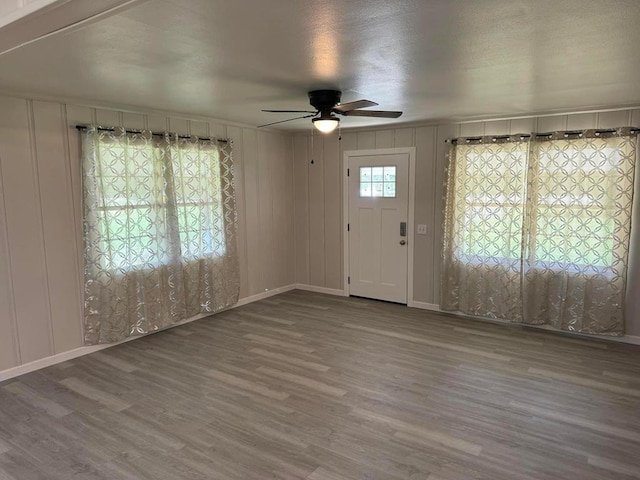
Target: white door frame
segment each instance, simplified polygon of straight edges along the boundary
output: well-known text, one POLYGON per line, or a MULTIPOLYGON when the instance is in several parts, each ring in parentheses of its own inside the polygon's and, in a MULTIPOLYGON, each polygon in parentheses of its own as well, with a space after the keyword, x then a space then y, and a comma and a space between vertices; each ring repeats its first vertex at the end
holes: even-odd
POLYGON ((348 282, 349 270, 349 236, 347 232, 349 216, 349 180, 347 173, 350 163, 350 158, 366 156, 394 154, 409 154, 409 168, 408 217, 407 222, 408 226, 407 235, 408 244, 407 269, 407 306, 412 307, 414 302, 413 297, 414 270, 413 266, 414 256, 414 221, 415 185, 415 171, 416 147, 402 147, 400 148, 393 148, 362 150, 354 150, 344 151, 343 160, 343 230, 344 234, 343 251, 343 275, 344 295, 349 297, 350 291, 350 286, 348 282))

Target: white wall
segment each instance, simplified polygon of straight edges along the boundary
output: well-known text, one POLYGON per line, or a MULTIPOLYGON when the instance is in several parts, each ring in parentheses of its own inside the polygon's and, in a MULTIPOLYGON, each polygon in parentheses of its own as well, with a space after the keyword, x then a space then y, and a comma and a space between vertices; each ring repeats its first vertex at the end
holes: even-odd
MULTIPOLYGON (((414 300, 429 303, 438 303, 442 192, 447 137, 633 125, 640 126, 640 110, 557 116, 460 124, 344 132, 340 142, 336 135, 314 137, 314 165, 310 165, 310 137, 260 131, 204 118, 126 112, 0 96, 0 371, 82 346, 82 288, 80 167, 76 123, 91 123, 224 137, 233 139, 237 184, 241 278, 241 299, 295 283, 342 290, 342 152, 346 150, 412 146, 417 148, 415 219, 429 226, 428 235, 415 235, 414 300)), ((640 247, 640 228, 635 228, 627 310, 628 334, 640 335, 640 247)), ((640 206, 634 210, 634 225, 640 225, 640 206)), ((640 202, 640 195, 636 195, 636 207, 640 202)))
POLYGON ((20 13, 23 14, 31 13, 37 9, 53 3, 56 0, 0 0, 0 23, 2 23, 3 17, 11 17, 11 19, 15 19, 20 13))
POLYGON ((151 115, 0 96, 0 371, 82 346, 82 278, 81 199, 79 145, 76 123, 91 123, 232 138, 234 145, 234 156, 236 167, 241 278, 241 299, 294 282, 292 141, 290 136, 224 124, 208 119, 191 119, 175 116, 151 115))
MULTIPOLYGON (((624 126, 640 126, 640 109, 594 113, 562 115, 469 123, 420 126, 406 128, 361 130, 342 133, 342 140, 338 141, 337 133, 329 136, 314 135, 312 155, 310 137, 299 135, 294 137, 296 282, 334 289, 343 289, 343 272, 342 244, 344 237, 342 226, 342 153, 348 150, 416 146, 416 173, 415 223, 428 225, 428 235, 414 235, 414 301, 438 305, 440 293, 439 289, 443 202, 442 198, 445 175, 447 145, 444 139, 463 136, 493 135, 593 128, 608 128, 624 126), (312 156, 314 164, 309 164, 312 156)), ((640 245, 640 190, 640 165, 636 172, 636 204, 633 225, 635 225, 629 275, 629 286, 626 302, 627 334, 640 336, 640 245)))

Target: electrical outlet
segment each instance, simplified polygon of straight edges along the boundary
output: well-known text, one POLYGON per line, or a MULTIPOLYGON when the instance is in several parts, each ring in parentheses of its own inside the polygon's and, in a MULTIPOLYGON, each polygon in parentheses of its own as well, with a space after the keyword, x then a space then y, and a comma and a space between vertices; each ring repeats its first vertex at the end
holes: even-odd
POLYGON ((417 234, 426 235, 427 233, 427 225, 423 224, 418 224, 417 227, 417 234))

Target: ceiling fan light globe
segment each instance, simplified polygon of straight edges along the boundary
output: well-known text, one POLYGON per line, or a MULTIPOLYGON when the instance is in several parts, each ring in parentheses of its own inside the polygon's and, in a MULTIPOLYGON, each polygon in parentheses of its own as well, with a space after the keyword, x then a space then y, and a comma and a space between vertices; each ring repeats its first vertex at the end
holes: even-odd
POLYGON ((330 133, 334 131, 337 127, 340 120, 336 118, 332 118, 326 119, 320 118, 318 119, 314 119, 312 120, 314 127, 318 130, 323 133, 330 133))

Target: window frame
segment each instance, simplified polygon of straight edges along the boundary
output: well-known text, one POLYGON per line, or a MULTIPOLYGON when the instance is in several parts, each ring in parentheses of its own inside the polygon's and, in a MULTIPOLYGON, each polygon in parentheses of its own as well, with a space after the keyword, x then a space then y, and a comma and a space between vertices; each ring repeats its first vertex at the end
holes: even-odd
MULTIPOLYGON (((507 212, 511 208, 520 208, 522 213, 522 220, 520 229, 505 237, 505 244, 501 246, 503 251, 512 251, 511 241, 521 242, 519 255, 513 256, 488 256, 474 253, 468 248, 472 240, 462 233, 467 231, 469 222, 457 226, 459 237, 456 248, 452 252, 455 258, 464 264, 473 265, 501 265, 507 268, 514 268, 522 261, 527 264, 527 269, 583 274, 603 275, 607 277, 613 276, 615 271, 613 259, 615 242, 612 235, 609 241, 610 247, 599 257, 612 259, 606 264, 595 263, 587 264, 583 263, 558 261, 552 258, 540 258, 539 253, 540 240, 534 235, 526 239, 522 238, 525 219, 530 213, 532 203, 535 203, 535 222, 540 217, 540 209, 553 209, 553 207, 571 208, 571 206, 558 202, 541 202, 529 197, 529 193, 526 189, 522 201, 508 201, 502 202, 473 200, 469 202, 470 191, 465 189, 465 199, 455 201, 457 206, 464 205, 464 211, 458 212, 459 218, 473 218, 466 214, 473 208, 485 208, 492 206, 498 208, 500 212, 507 212)), ((582 210, 591 208, 610 213, 604 222, 615 222, 615 215, 610 208, 603 208, 596 205, 590 207, 580 203, 575 204, 582 210)), ((525 181, 525 187, 529 187, 529 175, 531 166, 528 161, 529 153, 522 158, 525 181)), ((574 148, 572 152, 580 155, 583 150, 574 148)), ((474 147, 485 146, 489 148, 494 144, 479 144, 474 147)), ((585 249, 580 256, 587 257, 589 252, 585 249)), ((588 176, 585 170, 576 170, 583 175, 588 176)), ((585 238, 585 243, 594 236, 590 235, 585 238)), ((558 148, 556 153, 560 154, 564 151, 558 148)), ((478 177, 482 174, 476 173, 470 176, 478 177)), ((455 177, 457 182, 461 177, 455 177)), ((489 176, 485 175, 483 179, 489 176)))
MULTIPOLYGON (((109 205, 102 185, 102 194, 105 199, 102 205, 98 205, 94 208, 100 217, 99 224, 102 231, 101 240, 101 248, 105 255, 100 258, 100 264, 104 270, 125 274, 134 271, 145 270, 148 266, 159 267, 170 263, 170 257, 157 258, 152 261, 137 263, 118 262, 116 249, 112 240, 113 234, 109 229, 109 212, 124 212, 128 219, 130 211, 148 208, 156 208, 165 209, 170 208, 170 201, 165 190, 160 194, 161 198, 155 198, 156 202, 138 203, 131 203, 131 197, 124 197, 124 205, 109 205)), ((180 240, 179 243, 180 257, 183 262, 194 262, 204 258, 221 258, 225 256, 227 249, 226 229, 222 226, 218 244, 222 246, 222 250, 216 249, 213 241, 211 250, 199 256, 185 254, 189 231, 186 220, 179 209, 191 206, 200 208, 202 216, 202 210, 211 208, 215 214, 224 219, 224 212, 222 188, 222 174, 210 177, 219 183, 211 188, 214 192, 211 201, 203 202, 191 202, 183 201, 179 202, 177 196, 174 203, 177 223, 176 230, 180 240)), ((143 157, 147 161, 152 163, 151 171, 158 167, 154 163, 158 160, 158 155, 163 149, 159 142, 163 140, 153 141, 143 147, 149 150, 143 157)), ((212 147, 212 161, 219 172, 221 166, 221 160, 219 151, 212 147)), ((102 184, 103 178, 108 176, 100 166, 101 171, 96 173, 96 180, 102 184)), ((179 142, 166 147, 170 150, 185 148, 184 144, 179 142)), ((133 239, 143 238, 144 235, 117 238, 128 243, 133 239)), ((124 159, 126 153, 126 147, 110 145, 110 149, 119 148, 124 159)), ((107 138, 98 140, 98 148, 111 141, 107 138)), ((173 189, 177 188, 176 176, 174 171, 172 175, 173 189)), ((216 238, 212 220, 210 230, 212 238, 216 238)), ((177 159, 173 156, 169 160, 173 168, 177 159)), ((168 237, 168 231, 163 235, 168 237)), ((123 259, 129 255, 122 255, 123 259)), ((125 171, 125 177, 129 173, 125 171)), ((168 228, 165 223, 164 228, 168 228)))

